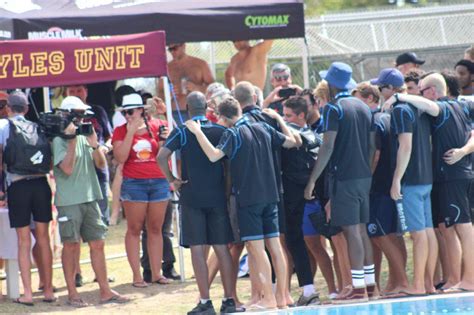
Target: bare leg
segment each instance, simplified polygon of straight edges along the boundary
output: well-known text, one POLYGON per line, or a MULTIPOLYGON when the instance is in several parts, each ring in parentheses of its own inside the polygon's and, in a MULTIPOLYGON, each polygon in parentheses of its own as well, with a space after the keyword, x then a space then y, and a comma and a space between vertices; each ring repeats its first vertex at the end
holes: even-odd
POLYGON ((439 226, 439 229, 444 240, 445 253, 442 249, 442 245, 440 242, 440 260, 443 261, 443 259, 448 262, 449 267, 448 278, 444 279, 448 281, 442 287, 447 289, 456 285, 461 281, 462 254, 462 249, 455 227, 446 228, 445 224, 441 223, 439 226))
POLYGON ((192 263, 195 277, 198 287, 201 299, 209 299, 209 292, 208 273, 208 269, 206 264, 205 255, 204 245, 198 245, 194 246, 191 246, 191 251, 192 263))
POLYGON ((414 266, 413 271, 413 282, 412 289, 409 291, 414 294, 422 294, 426 293, 425 285, 424 280, 425 271, 427 266, 428 254, 428 241, 427 237, 426 230, 411 232, 410 234, 413 241, 413 262, 414 266))
POLYGON ((35 231, 36 239, 36 247, 38 248, 40 264, 39 262, 40 275, 42 275, 43 286, 44 286, 43 292, 45 299, 49 300, 54 299, 54 295, 52 283, 52 252, 49 235, 49 223, 44 223, 36 222, 36 227, 35 231))
POLYGON ((383 257, 382 254, 382 250, 376 245, 375 244, 371 238, 372 243, 376 246, 373 246, 373 252, 375 271, 375 277, 377 285, 380 289, 380 277, 382 261, 383 257))
MULTIPOLYGON (((433 282, 436 284, 449 281, 450 278, 452 278, 451 274, 453 271, 453 262, 448 250, 446 237, 445 233, 446 229, 444 223, 439 225, 439 228, 434 229, 435 234, 438 245, 439 251, 439 258, 435 269, 433 282)), ((448 288, 456 284, 457 282, 452 283, 443 285, 443 288, 448 288)), ((458 241, 457 243, 457 248, 459 256, 461 255, 461 247, 458 241)), ((460 264, 460 257, 459 262, 460 264)), ((459 277, 460 280, 460 274, 459 277)))
POLYGON ((438 257, 438 243, 433 228, 426 228, 426 232, 428 243, 428 255, 426 268, 425 279, 425 288, 428 293, 433 293, 437 290, 434 287, 433 279, 437 261, 438 257))
MULTIPOLYGON (((133 283, 137 284, 143 282, 143 278, 140 269, 140 258, 139 254, 140 240, 140 236, 145 219, 148 205, 147 203, 142 203, 125 201, 124 204, 124 208, 127 218, 127 231, 125 237, 125 244, 127 255, 128 260, 133 274, 133 283)), ((150 232, 147 230, 148 234, 150 232)))
POLYGON ((342 282, 342 286, 339 291, 339 295, 340 294, 344 295, 344 291, 348 288, 352 287, 351 265, 350 264, 349 257, 347 249, 347 244, 346 239, 343 233, 340 233, 330 238, 333 243, 334 247, 335 253, 337 253, 338 266, 341 276, 342 282))
MULTIPOLYGON (((153 202, 148 204, 147 217, 146 223, 147 223, 148 240, 147 245, 150 261, 150 265, 152 273, 152 281, 156 281, 162 278, 161 272, 162 270, 163 244, 162 229, 166 211, 168 201, 161 202, 153 202)), ((206 283, 207 281, 207 273, 206 275, 206 283)))
POLYGON ((232 275, 234 275, 232 262, 232 258, 229 250, 226 245, 214 245, 213 247, 214 251, 218 258, 219 262, 221 277, 224 289, 224 297, 227 298, 235 296, 236 278, 232 275))
POLYGON ((31 238, 29 225, 25 227, 16 228, 18 239, 18 259, 20 272, 24 290, 24 295, 21 299, 22 302, 32 302, 33 298, 31 280, 31 261, 30 257, 31 245, 31 238))
POLYGON ((69 300, 76 300, 80 298, 75 285, 75 276, 77 268, 76 264, 77 260, 77 253, 79 250, 80 246, 79 242, 63 242, 62 259, 62 263, 64 275, 68 291, 68 296, 69 300))
POLYGON ((286 258, 279 238, 265 238, 265 244, 271 254, 272 260, 274 263, 274 267, 277 281, 276 286, 276 291, 275 295, 278 308, 279 307, 286 307, 290 303, 287 300, 287 295, 289 295, 288 286, 288 279, 287 270, 288 270, 286 258))
POLYGON ((100 297, 101 301, 107 300, 118 294, 118 293, 110 289, 107 274, 104 247, 105 244, 103 240, 98 240, 89 242, 91 262, 99 287, 100 293, 100 297))
MULTIPOLYGON (((249 255, 253 257, 255 263, 254 270, 255 276, 259 285, 261 285, 263 293, 263 297, 258 304, 265 308, 275 308, 277 304, 275 297, 272 290, 271 271, 270 263, 267 254, 266 256, 264 241, 262 240, 255 240, 249 241, 246 244, 249 255)), ((284 275, 285 280, 287 275, 284 275)))
POLYGON ((115 175, 112 184, 112 211, 110 219, 110 225, 116 225, 117 223, 121 207, 120 195, 121 193, 121 187, 123 179, 122 168, 123 170, 123 164, 119 164, 116 169, 115 175))
POLYGON ((327 284, 328 288, 328 293, 333 293, 337 292, 335 285, 335 283, 331 260, 326 250, 322 245, 321 240, 319 234, 314 236, 305 236, 304 238, 307 246, 311 254, 310 256, 314 259, 317 265, 319 265, 322 274, 327 284))
POLYGON ((461 243, 463 255, 462 258, 463 269, 462 278, 460 283, 455 286, 461 288, 468 290, 474 290, 474 247, 472 246, 472 242, 474 238, 474 231, 472 226, 469 222, 464 224, 458 224, 454 226, 459 237, 461 243))
MULTIPOLYGON (((251 297, 249 301, 245 304, 246 307, 259 303, 263 296, 263 288, 260 281, 258 274, 258 270, 257 269, 258 267, 254 257, 249 253, 248 256, 249 273, 251 285, 251 297)), ((266 252, 264 253, 268 260, 268 258, 266 252)))

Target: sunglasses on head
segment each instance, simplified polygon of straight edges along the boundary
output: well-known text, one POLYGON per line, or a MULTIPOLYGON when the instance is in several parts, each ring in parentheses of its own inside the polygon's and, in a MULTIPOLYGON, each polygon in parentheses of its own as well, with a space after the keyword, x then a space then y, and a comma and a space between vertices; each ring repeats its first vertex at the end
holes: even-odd
POLYGON ((289 76, 290 75, 283 75, 279 76, 278 75, 274 76, 274 78, 277 82, 278 81, 288 80, 289 76))
POLYGON ((432 87, 430 86, 426 87, 424 89, 420 89, 419 91, 421 95, 423 95, 425 91, 426 91, 432 87))
POLYGON ((133 114, 135 110, 136 109, 126 109, 128 110, 124 110, 123 112, 125 116, 128 115, 130 116, 133 115, 133 114))

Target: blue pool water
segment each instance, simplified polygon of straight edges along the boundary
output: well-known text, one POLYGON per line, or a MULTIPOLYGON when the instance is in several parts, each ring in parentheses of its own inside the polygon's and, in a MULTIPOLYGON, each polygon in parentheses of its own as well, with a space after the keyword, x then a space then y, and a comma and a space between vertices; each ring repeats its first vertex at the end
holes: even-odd
POLYGON ((470 293, 467 294, 443 295, 425 298, 408 298, 392 300, 382 300, 363 304, 349 305, 333 305, 321 306, 310 308, 299 308, 275 312, 265 312, 261 314, 276 314, 280 315, 284 314, 299 315, 369 315, 388 314, 423 315, 433 315, 437 314, 448 315, 452 314, 461 315, 474 315, 474 294, 470 293))

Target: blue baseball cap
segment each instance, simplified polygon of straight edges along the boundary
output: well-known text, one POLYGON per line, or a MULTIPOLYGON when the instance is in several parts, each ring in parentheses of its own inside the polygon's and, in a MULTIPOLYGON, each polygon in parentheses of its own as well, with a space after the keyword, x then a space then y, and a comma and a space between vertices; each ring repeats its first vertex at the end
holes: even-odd
POLYGON ((348 90, 352 89, 356 87, 356 82, 352 78, 352 68, 348 65, 344 63, 340 62, 333 62, 328 70, 318 72, 321 78, 328 82, 328 84, 342 90, 348 90))
POLYGON ((380 86, 385 85, 390 85, 394 87, 402 87, 404 84, 404 77, 402 73, 398 70, 394 68, 387 68, 382 70, 377 78, 370 80, 371 84, 380 86))

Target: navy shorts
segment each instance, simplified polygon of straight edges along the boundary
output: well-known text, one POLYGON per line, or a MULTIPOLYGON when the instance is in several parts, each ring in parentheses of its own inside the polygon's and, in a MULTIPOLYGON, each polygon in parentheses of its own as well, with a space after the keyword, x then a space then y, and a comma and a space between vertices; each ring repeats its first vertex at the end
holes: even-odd
POLYGON ((221 245, 230 243, 234 240, 228 212, 225 207, 209 208, 195 208, 182 205, 181 208, 181 246, 210 245, 221 245))
POLYGON ((166 179, 141 179, 123 178, 121 189, 121 194, 120 198, 122 201, 139 202, 159 202, 169 200, 171 195, 170 192, 170 188, 168 183, 166 179))
POLYGON ((376 237, 388 235, 392 233, 397 233, 398 227, 398 219, 396 207, 394 200, 388 194, 382 193, 370 193, 370 217, 369 222, 367 225, 367 230, 369 237, 376 237))
POLYGON ((455 180, 447 182, 437 183, 433 184, 432 198, 433 220, 434 225, 436 226, 440 223, 445 223, 446 227, 449 227, 456 224, 471 223, 471 218, 469 196, 471 181, 470 179, 465 179, 463 180, 455 180))
POLYGON ((278 211, 276 203, 269 204, 260 204, 243 207, 238 207, 238 219, 241 241, 247 241, 258 240, 266 238, 277 237, 279 236, 279 232, 278 211))
POLYGON ((304 237, 305 236, 315 236, 320 234, 316 228, 314 226, 311 221, 309 216, 314 213, 318 213, 323 210, 322 209, 320 203, 316 200, 312 200, 314 201, 309 201, 305 204, 303 220, 302 227, 304 237))

